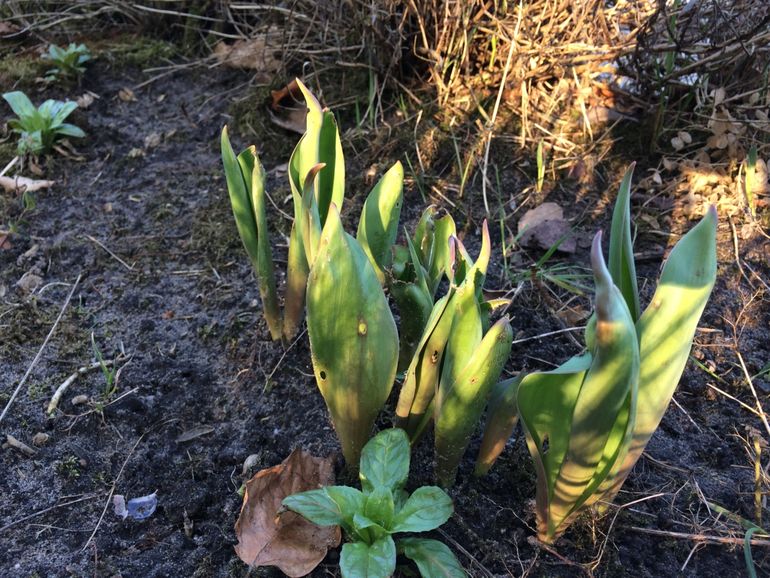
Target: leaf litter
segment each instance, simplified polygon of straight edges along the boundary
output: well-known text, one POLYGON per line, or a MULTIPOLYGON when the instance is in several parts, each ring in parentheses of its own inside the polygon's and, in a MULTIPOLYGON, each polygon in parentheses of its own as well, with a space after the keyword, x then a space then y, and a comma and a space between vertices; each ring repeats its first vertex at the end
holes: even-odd
POLYGON ((310 522, 298 514, 283 510, 282 500, 289 495, 334 484, 332 459, 315 457, 300 449, 296 449, 280 464, 257 472, 246 484, 242 508, 235 526, 236 535, 239 541, 235 549, 241 560, 253 567, 266 566, 275 566, 291 577, 306 576, 325 558, 328 549, 337 547, 341 540, 341 532, 338 526, 321 527, 310 522))

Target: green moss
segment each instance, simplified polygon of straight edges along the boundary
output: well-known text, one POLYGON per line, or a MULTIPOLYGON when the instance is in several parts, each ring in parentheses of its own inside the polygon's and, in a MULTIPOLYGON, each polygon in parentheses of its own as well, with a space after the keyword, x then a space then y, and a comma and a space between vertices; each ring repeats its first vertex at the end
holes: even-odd
POLYGON ((21 53, 17 51, 10 50, 0 58, 0 86, 5 87, 3 91, 20 90, 33 86, 36 79, 44 73, 46 65, 35 54, 21 53))
POLYGON ((178 49, 174 44, 158 39, 132 35, 122 35, 94 47, 96 51, 117 66, 132 66, 142 68, 159 65, 162 59, 172 58, 178 54, 178 49))

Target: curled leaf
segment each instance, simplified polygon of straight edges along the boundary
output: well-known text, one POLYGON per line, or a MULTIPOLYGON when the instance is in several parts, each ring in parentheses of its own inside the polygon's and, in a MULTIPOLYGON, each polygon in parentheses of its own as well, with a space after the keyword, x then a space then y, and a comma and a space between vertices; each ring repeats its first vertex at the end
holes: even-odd
POLYGON ((340 545, 341 534, 338 526, 319 527, 291 510, 278 515, 284 498, 295 493, 316 489, 334 482, 333 467, 330 459, 317 458, 306 452, 298 449, 279 465, 262 470, 247 482, 242 509, 235 528, 239 542, 235 549, 239 557, 250 566, 275 566, 291 577, 303 576, 311 572, 324 558, 328 549, 340 545))

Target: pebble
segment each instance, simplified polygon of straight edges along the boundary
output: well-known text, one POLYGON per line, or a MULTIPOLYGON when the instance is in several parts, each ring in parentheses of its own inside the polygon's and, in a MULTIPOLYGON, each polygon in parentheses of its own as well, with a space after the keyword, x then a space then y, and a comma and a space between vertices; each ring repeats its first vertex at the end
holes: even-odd
POLYGON ((32 441, 33 445, 40 447, 46 444, 50 440, 50 435, 42 432, 38 432, 33 436, 32 441))

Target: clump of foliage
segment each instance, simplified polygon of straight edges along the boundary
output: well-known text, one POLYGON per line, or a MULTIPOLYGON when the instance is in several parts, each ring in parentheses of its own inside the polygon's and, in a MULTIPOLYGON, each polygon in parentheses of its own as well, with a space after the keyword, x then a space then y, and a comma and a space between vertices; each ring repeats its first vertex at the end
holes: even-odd
POLYGON ((689 357, 695 331, 716 279, 716 212, 714 208, 675 245, 668 258, 649 306, 642 313, 638 292, 631 233, 630 198, 632 167, 624 177, 613 215, 610 238, 609 263, 605 264, 601 249, 601 234, 596 236, 592 250, 592 264, 596 286, 595 313, 586 330, 587 352, 548 372, 533 372, 508 381, 495 400, 476 469, 479 474, 488 470, 516 424, 515 413, 520 416, 538 476, 536 502, 539 539, 550 543, 560 536, 582 510, 601 500, 608 503, 614 498, 658 426, 668 406, 689 357))
POLYGON ((8 121, 9 128, 14 132, 20 135, 16 150, 20 156, 28 154, 37 155, 49 152, 58 137, 74 137, 81 138, 85 136, 84 131, 75 125, 64 122, 67 118, 77 107, 77 103, 69 101, 65 102, 49 99, 36 108, 27 96, 21 90, 3 94, 3 98, 6 100, 17 117, 8 121))
POLYGON ((58 79, 70 79, 75 78, 81 75, 85 72, 85 63, 91 60, 92 56, 89 50, 85 44, 80 44, 70 43, 65 49, 55 44, 49 45, 48 52, 42 55, 42 59, 50 62, 54 67, 46 71, 46 81, 54 81, 58 79))
POLYGON ((364 202, 355 237, 344 231, 339 212, 345 197, 345 164, 336 120, 298 80, 308 108, 305 133, 290 157, 288 174, 295 209, 290 237, 283 314, 280 309, 265 212, 264 173, 253 146, 236 156, 225 128, 221 142, 223 162, 237 227, 258 278, 265 319, 273 339, 286 342, 295 336, 305 309, 315 378, 328 407, 347 462, 354 467, 394 383, 399 358, 408 375, 399 402, 399 423, 415 440, 434 419, 438 475, 442 485, 452 485, 458 465, 511 349, 512 332, 507 316, 490 325, 490 311, 498 304, 484 300, 482 289, 492 246, 484 223, 482 251, 475 263, 456 236, 455 223, 449 215, 439 216, 433 207, 427 209, 406 247, 394 247, 403 195, 403 168, 398 162, 385 173, 364 202), (384 291, 386 285, 394 296, 402 317, 400 337, 384 291), (434 303, 434 295, 444 275, 450 280, 449 293, 434 303))
POLYGON ((284 506, 321 526, 340 525, 349 541, 343 545, 340 561, 342 577, 369 578, 389 577, 395 572, 397 552, 414 561, 423 577, 442 576, 449 578, 468 576, 448 546, 438 540, 412 536, 393 539, 395 534, 426 532, 437 528, 446 522, 453 513, 452 499, 441 489, 434 486, 420 487, 410 495, 404 489, 408 478, 410 463, 410 450, 407 436, 402 429, 389 429, 379 433, 366 444, 361 454, 360 470, 361 490, 346 486, 329 486, 289 496, 283 500, 284 506))

